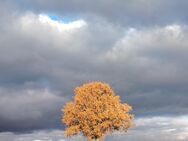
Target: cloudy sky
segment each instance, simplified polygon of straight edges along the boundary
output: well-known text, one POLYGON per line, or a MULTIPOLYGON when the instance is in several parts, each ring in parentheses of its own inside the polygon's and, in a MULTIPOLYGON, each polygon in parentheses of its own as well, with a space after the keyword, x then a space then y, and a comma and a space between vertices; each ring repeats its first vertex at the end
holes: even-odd
POLYGON ((109 83, 117 94, 121 96, 122 101, 128 103, 133 106, 133 111, 136 127, 127 133, 117 133, 107 136, 105 140, 116 141, 183 141, 188 140, 188 47, 188 0, 98 0, 92 1, 78 0, 0 0, 0 114, 0 140, 5 141, 76 141, 86 140, 80 136, 66 139, 63 134, 65 127, 60 121, 62 114, 60 110, 62 106, 74 96, 73 91, 75 87, 87 82, 98 81, 109 83))

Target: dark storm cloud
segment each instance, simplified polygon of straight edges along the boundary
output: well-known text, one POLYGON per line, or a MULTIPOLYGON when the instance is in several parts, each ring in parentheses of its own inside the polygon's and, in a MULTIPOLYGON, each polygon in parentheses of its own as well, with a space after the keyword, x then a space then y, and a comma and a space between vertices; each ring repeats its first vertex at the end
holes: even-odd
POLYGON ((67 101, 65 97, 61 97, 56 94, 53 92, 47 89, 33 89, 29 88, 19 89, 12 89, 0 88, 0 97, 1 95, 0 104, 0 112, 1 110, 0 119, 0 132, 7 131, 19 132, 21 131, 25 132, 35 130, 33 129, 54 128, 63 128, 63 127, 60 122, 61 116, 60 110, 62 106, 62 104, 66 101, 67 101))
POLYGON ((71 0, 67 1, 63 0, 48 1, 44 0, 20 0, 16 1, 10 1, 13 3, 20 9, 25 10, 29 10, 37 12, 57 13, 61 16, 74 15, 72 16, 78 15, 77 16, 81 15, 86 17, 92 20, 95 16, 104 18, 112 22, 119 24, 127 25, 131 26, 136 25, 144 26, 149 25, 165 25, 171 23, 178 22, 182 23, 187 23, 188 18, 187 15, 187 10, 188 4, 187 0, 172 0, 174 1, 168 0, 165 1, 161 0, 118 0, 119 1, 111 0, 98 0, 94 1, 76 0, 78 1, 71 0))
POLYGON ((60 109, 73 95, 73 89, 77 86, 89 81, 103 81, 109 83, 122 98, 122 102, 127 102, 132 105, 136 116, 177 115, 188 114, 187 108, 188 62, 187 64, 188 40, 188 28, 186 24, 186 8, 187 2, 183 1, 176 4, 177 8, 176 14, 172 10, 177 2, 173 2, 149 1, 151 2, 142 1, 147 7, 142 6, 141 2, 135 1, 124 2, 122 1, 117 2, 113 1, 108 2, 104 1, 99 4, 78 1, 76 6, 72 5, 73 1, 59 1, 59 3, 47 1, 29 1, 3 1, 0 5, 1 16, 0 23, 0 119, 0 126, 1 131, 27 131, 37 129, 45 129, 61 128, 60 120, 61 114, 60 109), (65 24, 61 22, 54 22, 46 15, 42 15, 38 13, 50 13, 52 12, 57 13, 61 16, 65 14, 85 13, 86 16, 90 15, 95 17, 83 20, 81 15, 76 21, 65 24), (122 23, 132 23, 134 28, 129 28, 126 26, 122 26, 122 23), (134 27, 138 24, 144 24, 146 27, 134 27), (162 26, 158 26, 164 23, 168 25, 162 26), (175 24, 176 21, 183 24, 175 24), (127 7, 122 10, 121 7, 127 7), (151 27, 147 27, 148 23, 151 27))

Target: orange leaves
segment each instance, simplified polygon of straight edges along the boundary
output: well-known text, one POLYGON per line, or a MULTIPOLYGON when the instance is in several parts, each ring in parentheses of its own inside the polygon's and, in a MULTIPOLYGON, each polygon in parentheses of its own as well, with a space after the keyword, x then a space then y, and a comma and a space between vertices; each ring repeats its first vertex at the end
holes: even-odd
POLYGON ((79 134, 80 130, 80 126, 79 125, 75 125, 73 126, 69 126, 71 127, 67 128, 65 132, 66 136, 70 136, 74 135, 79 134))
POLYGON ((100 82, 94 82, 92 83, 88 83, 83 85, 83 86, 75 88, 74 93, 75 91, 75 96, 73 101, 66 104, 63 109, 64 115, 62 122, 63 122, 67 125, 66 134, 68 136, 77 135, 75 134, 83 133, 89 140, 98 139, 103 140, 104 137, 106 133, 110 131, 112 133, 113 131, 122 129, 122 130, 126 131, 131 127, 133 116, 128 112, 133 109, 130 105, 126 104, 122 104, 119 96, 117 96, 108 84, 100 82))

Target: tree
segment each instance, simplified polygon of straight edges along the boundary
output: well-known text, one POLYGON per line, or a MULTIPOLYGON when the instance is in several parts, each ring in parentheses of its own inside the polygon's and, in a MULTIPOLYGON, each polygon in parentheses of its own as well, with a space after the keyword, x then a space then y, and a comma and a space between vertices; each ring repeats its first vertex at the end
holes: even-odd
POLYGON ((64 113, 64 115, 62 119, 62 122, 66 124, 67 128, 65 132, 66 136, 70 136, 75 135, 81 133, 88 138, 89 141, 97 140, 102 141, 103 141, 105 136, 108 132, 112 133, 115 131, 126 131, 132 126, 133 120, 133 115, 129 114, 129 113, 132 108, 130 105, 126 104, 122 104, 119 96, 117 96, 109 85, 105 83, 99 82, 93 82, 91 83, 87 83, 82 86, 75 88, 75 96, 73 101, 69 102, 64 106, 62 110, 64 113))

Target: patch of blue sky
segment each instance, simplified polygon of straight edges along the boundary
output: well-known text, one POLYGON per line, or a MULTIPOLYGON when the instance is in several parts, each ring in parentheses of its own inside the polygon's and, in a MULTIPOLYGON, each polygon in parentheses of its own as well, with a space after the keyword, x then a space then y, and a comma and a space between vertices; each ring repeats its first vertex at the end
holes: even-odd
POLYGON ((59 21, 61 19, 56 15, 49 15, 50 19, 54 21, 59 21))
POLYGON ((77 20, 77 18, 72 16, 64 16, 63 18, 58 16, 59 15, 53 14, 47 14, 50 18, 51 20, 56 21, 63 23, 66 23, 64 24, 72 22, 77 20))

